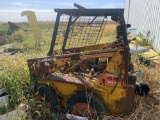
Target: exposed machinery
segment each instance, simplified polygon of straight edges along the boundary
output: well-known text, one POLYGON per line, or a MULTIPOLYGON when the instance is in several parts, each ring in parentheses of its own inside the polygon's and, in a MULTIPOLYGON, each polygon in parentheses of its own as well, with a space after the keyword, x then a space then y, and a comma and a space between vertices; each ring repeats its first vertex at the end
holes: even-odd
MULTIPOLYGON (((5 38, 6 35, 10 35, 16 31, 20 30, 20 29, 24 31, 28 31, 29 30, 25 30, 21 27, 14 23, 10 22, 8 22, 8 26, 9 26, 8 30, 5 31, 1 31, 0 29, 0 45, 4 45, 6 41, 5 38)), ((5 25, 5 24, 4 23, 4 25, 5 25)))
POLYGON ((23 28, 12 22, 8 21, 8 26, 9 26, 8 30, 4 31, 0 31, 0 36, 5 36, 5 34, 10 35, 14 32, 21 29, 21 30, 25 31, 29 31, 28 30, 24 30, 23 28))
POLYGON ((130 112, 132 110, 133 106, 134 97, 135 93, 141 95, 146 95, 149 91, 149 87, 145 84, 140 83, 136 82, 136 76, 132 75, 129 71, 130 57, 130 50, 129 48, 126 30, 129 25, 125 24, 123 13, 124 13, 124 9, 90 9, 80 8, 78 9, 54 9, 57 13, 51 45, 48 53, 48 57, 29 59, 27 60, 30 72, 31 81, 34 85, 34 89, 39 94, 36 94, 38 98, 44 97, 46 101, 50 104, 52 110, 58 111, 60 108, 64 108, 64 112, 72 114, 79 116, 86 116, 95 119, 100 116, 104 114, 118 114, 130 112), (117 34, 115 37, 115 41, 111 43, 107 43, 107 39, 103 38, 104 43, 101 42, 103 34, 105 27, 110 20, 114 21, 117 26, 116 28, 117 34))

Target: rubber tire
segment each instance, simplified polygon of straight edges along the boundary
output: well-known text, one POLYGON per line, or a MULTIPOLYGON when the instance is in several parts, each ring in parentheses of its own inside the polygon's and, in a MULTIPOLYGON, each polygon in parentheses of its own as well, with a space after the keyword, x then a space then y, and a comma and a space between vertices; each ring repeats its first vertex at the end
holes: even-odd
MULTIPOLYGON (((73 106, 77 104, 78 103, 87 103, 86 92, 87 91, 81 91, 77 92, 70 97, 67 101, 66 108, 67 111, 65 111, 71 114, 71 112, 73 108, 73 106)), ((99 97, 93 93, 91 98, 90 101, 89 105, 96 110, 98 117, 98 118, 105 114, 106 112, 105 105, 99 97)))
POLYGON ((44 99, 48 102, 46 103, 50 103, 51 106, 50 107, 52 111, 57 111, 58 107, 58 100, 57 96, 58 98, 56 91, 50 87, 46 85, 39 85, 38 84, 37 89, 38 94, 42 96, 43 98, 44 96, 44 99))

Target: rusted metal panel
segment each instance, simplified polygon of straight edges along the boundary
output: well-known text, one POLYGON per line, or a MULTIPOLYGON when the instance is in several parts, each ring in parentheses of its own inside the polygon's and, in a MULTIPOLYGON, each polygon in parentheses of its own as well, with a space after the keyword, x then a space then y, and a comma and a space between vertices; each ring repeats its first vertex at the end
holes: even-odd
POLYGON ((115 53, 116 52, 111 52, 93 51, 95 52, 91 52, 86 54, 87 53, 82 54, 78 53, 74 54, 68 54, 59 56, 49 57, 39 58, 33 59, 29 59, 27 60, 31 76, 32 74, 36 75, 36 76, 41 78, 47 75, 48 74, 55 72, 57 70, 63 70, 68 68, 68 62, 72 60, 79 60, 92 59, 97 57, 98 58, 103 57, 107 56, 105 57, 110 57, 114 55, 115 53))
POLYGON ((107 45, 105 44, 96 44, 98 45, 93 45, 80 47, 73 48, 65 49, 64 52, 65 54, 67 52, 74 53, 87 51, 100 49, 104 47, 105 46, 107 45))
POLYGON ((128 72, 129 68, 129 61, 130 63, 129 59, 130 55, 130 51, 129 47, 126 47, 124 53, 123 57, 124 59, 123 58, 124 62, 124 67, 125 71, 124 76, 124 83, 127 87, 128 81, 128 74, 129 70, 128 72))
POLYGON ((54 73, 52 74, 51 74, 44 78, 44 79, 57 82, 61 82, 73 84, 82 85, 87 85, 87 86, 91 85, 91 83, 86 81, 85 80, 85 79, 80 78, 79 75, 77 75, 73 73, 66 74, 60 73, 54 73))
POLYGON ((126 97, 125 97, 122 99, 118 101, 116 101, 117 105, 119 108, 120 113, 124 113, 131 112, 133 107, 134 93, 134 86, 130 84, 128 84, 128 86, 126 90, 126 97))

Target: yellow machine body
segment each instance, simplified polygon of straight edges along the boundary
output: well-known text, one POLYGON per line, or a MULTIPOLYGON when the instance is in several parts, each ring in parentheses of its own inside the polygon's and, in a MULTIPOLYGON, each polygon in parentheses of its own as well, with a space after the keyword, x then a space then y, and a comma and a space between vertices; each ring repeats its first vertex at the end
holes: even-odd
POLYGON ((89 56, 87 51, 85 54, 84 52, 78 57, 83 61, 97 58, 110 58, 110 60, 107 65, 103 72, 105 72, 98 77, 94 77, 89 74, 85 73, 81 75, 76 74, 72 74, 72 71, 75 71, 75 67, 70 67, 72 68, 67 69, 68 63, 69 62, 73 59, 70 54, 64 55, 60 57, 58 56, 53 57, 39 58, 37 62, 34 63, 29 61, 34 61, 31 59, 27 61, 33 66, 31 68, 30 66, 30 71, 34 72, 38 74, 42 73, 44 74, 40 76, 44 76, 45 72, 48 71, 48 73, 52 73, 58 69, 66 69, 67 72, 61 73, 54 73, 42 78, 37 81, 37 84, 41 85, 47 85, 53 88, 61 99, 60 104, 63 108, 65 105, 69 97, 76 93, 77 91, 94 92, 102 101, 105 105, 107 115, 108 114, 117 114, 129 112, 132 110, 133 105, 134 89, 134 85, 132 84, 128 84, 128 69, 126 74, 126 70, 125 65, 125 61, 129 61, 127 59, 122 62, 124 58, 123 59, 124 54, 127 55, 127 53, 124 53, 124 49, 120 47, 116 49, 115 48, 116 52, 103 50, 102 51, 91 51, 89 56), (107 71, 111 71, 108 74, 107 71), (94 53, 93 56, 91 53, 94 53), (103 51, 102 55, 101 53, 103 51), (52 67, 47 67, 50 66, 52 67))
POLYGON ((125 23, 123 14, 125 10, 121 9, 85 9, 81 7, 79 9, 54 9, 57 14, 56 21, 55 21, 53 34, 49 52, 48 53, 48 57, 29 59, 27 60, 31 78, 31 82, 34 86, 40 96, 44 97, 48 103, 50 103, 52 108, 58 105, 61 109, 62 108, 66 109, 65 113, 69 112, 70 113, 75 115, 82 116, 81 111, 85 114, 86 110, 91 112, 84 116, 92 116, 95 120, 95 110, 98 114, 98 117, 102 112, 105 114, 110 114, 114 115, 123 113, 127 113, 131 111, 133 107, 134 93, 136 78, 129 73, 130 55, 130 49, 128 44, 129 42, 127 38, 126 28, 131 25, 125 23), (111 16, 111 19, 115 22, 116 28, 116 34, 109 36, 110 37, 115 37, 115 41, 108 43, 105 35, 103 38, 106 44, 100 44, 102 39, 103 32, 105 30, 105 26, 108 21, 107 16, 111 16), (77 108, 79 110, 74 110, 77 108))

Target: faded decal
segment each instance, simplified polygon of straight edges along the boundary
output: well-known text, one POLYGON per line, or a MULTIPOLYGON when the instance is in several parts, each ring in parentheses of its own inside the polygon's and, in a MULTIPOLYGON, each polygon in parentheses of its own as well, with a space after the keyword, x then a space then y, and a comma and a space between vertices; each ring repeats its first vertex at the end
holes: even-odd
POLYGON ((52 61, 56 61, 56 58, 46 58, 44 59, 43 59, 39 62, 43 62, 52 61))
POLYGON ((46 62, 44 62, 45 67, 46 66, 50 66, 50 63, 46 62))

